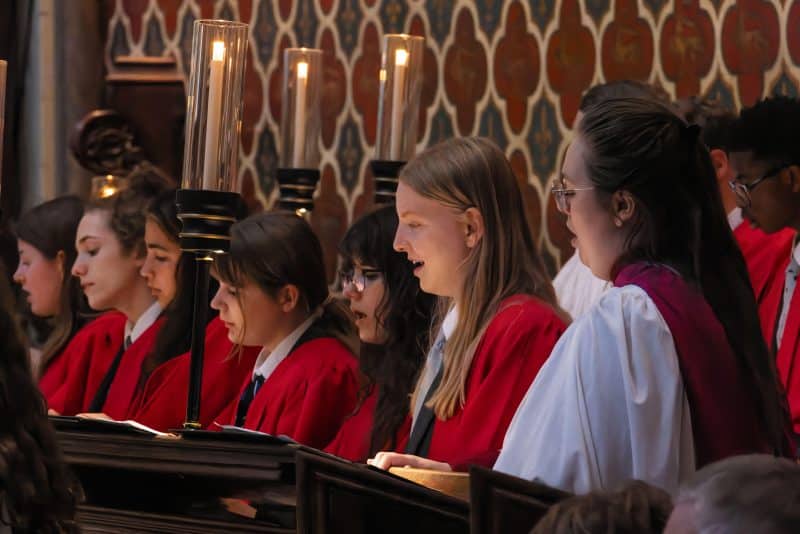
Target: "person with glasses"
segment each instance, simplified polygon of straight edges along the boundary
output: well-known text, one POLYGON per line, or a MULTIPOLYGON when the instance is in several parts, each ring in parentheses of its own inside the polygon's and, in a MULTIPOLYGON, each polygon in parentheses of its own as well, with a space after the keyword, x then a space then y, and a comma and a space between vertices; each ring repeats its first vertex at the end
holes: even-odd
POLYGON ((796 236, 800 228, 800 146, 797 141, 800 130, 800 99, 784 97, 774 97, 760 101, 753 106, 742 110, 735 126, 731 141, 730 160, 735 173, 730 185, 745 219, 768 234, 776 235, 780 245, 769 251, 774 261, 765 262, 767 269, 767 281, 759 296, 759 310, 766 333, 769 347, 775 359, 779 375, 788 397, 795 434, 800 434, 800 371, 797 367, 800 360, 800 293, 797 289, 797 277, 800 270, 800 244, 796 236))
MULTIPOLYGON (((587 311, 612 285, 609 281, 601 279, 593 275, 591 270, 581 262, 579 254, 574 253, 562 266, 554 279, 553 283, 560 306, 570 314, 573 318, 577 318, 587 311)), ((581 99, 573 127, 577 126, 585 110, 591 106, 610 98, 626 98, 630 97, 649 98, 660 101, 666 101, 668 97, 661 89, 646 83, 630 80, 621 80, 596 85, 587 90, 581 99)), ((559 185, 555 183, 557 201, 562 193, 557 193, 559 185)))
POLYGON ((343 294, 348 300, 360 337, 359 367, 362 384, 357 408, 345 422, 334 440, 325 451, 360 463, 382 450, 393 450, 402 446, 407 438, 410 425, 408 401, 424 361, 435 301, 435 297, 420 290, 418 280, 414 277, 412 264, 400 253, 393 249, 393 241, 398 223, 395 207, 391 205, 381 207, 364 215, 349 228, 339 247, 342 263, 341 281, 343 294))
POLYGON ((396 251, 406 254, 422 290, 441 297, 442 303, 430 341, 426 361, 411 398, 412 427, 403 452, 381 451, 369 462, 384 470, 394 466, 466 470, 470 464, 491 465, 498 454, 502 439, 513 413, 566 326, 533 238, 517 181, 508 159, 496 145, 482 137, 453 138, 426 150, 407 163, 400 173, 396 202, 399 223, 394 241, 396 251))
POLYGON ((743 258, 726 222, 709 153, 699 138, 699 126, 689 126, 669 107, 647 99, 610 99, 586 110, 564 160, 559 187, 555 194, 579 255, 596 276, 614 283, 593 308, 573 323, 563 335, 527 393, 508 430, 495 469, 576 493, 616 489, 630 479, 639 479, 673 493, 698 468, 725 457, 750 452, 790 454, 782 395, 760 331, 756 306, 743 258))
MULTIPOLYGON (((689 123, 698 124, 702 129, 702 140, 708 148, 715 171, 723 206, 731 229, 744 257, 759 307, 768 293, 766 289, 776 268, 786 256, 783 252, 789 246, 795 232, 789 228, 768 234, 750 222, 745 220, 740 205, 748 193, 748 187, 756 187, 756 181, 748 185, 735 182, 736 174, 729 158, 729 149, 737 115, 715 102, 693 97, 676 102, 680 112, 689 123)), ((772 325, 762 317, 762 329, 765 339, 769 343, 772 325)), ((768 171, 767 176, 774 174, 768 171)))
POLYGON ((321 244, 308 223, 293 212, 275 211, 251 216, 231 226, 230 252, 217 256, 211 272, 221 285, 211 304, 227 328, 230 341, 234 344, 263 347, 240 389, 238 398, 217 418, 217 423, 233 425, 278 436, 285 435, 302 444, 321 449, 333 440, 344 420, 355 408, 359 389, 356 333, 345 307, 329 293, 321 244))

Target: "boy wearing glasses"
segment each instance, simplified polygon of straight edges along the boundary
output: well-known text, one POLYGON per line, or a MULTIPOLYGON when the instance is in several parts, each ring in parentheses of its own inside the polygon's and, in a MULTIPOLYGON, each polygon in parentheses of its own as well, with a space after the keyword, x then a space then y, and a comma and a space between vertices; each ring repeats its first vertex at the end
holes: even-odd
POLYGON ((771 249, 762 251, 764 257, 761 263, 765 280, 764 286, 756 289, 762 326, 767 334, 767 342, 771 352, 775 355, 778 374, 787 393, 795 434, 800 433, 800 370, 796 365, 800 348, 800 293, 797 289, 797 276, 800 269, 800 245, 796 236, 800 228, 800 121, 800 100, 786 97, 773 97, 761 101, 749 108, 743 109, 733 129, 730 148, 730 163, 733 170, 733 177, 729 185, 743 216, 751 225, 777 237, 771 249))

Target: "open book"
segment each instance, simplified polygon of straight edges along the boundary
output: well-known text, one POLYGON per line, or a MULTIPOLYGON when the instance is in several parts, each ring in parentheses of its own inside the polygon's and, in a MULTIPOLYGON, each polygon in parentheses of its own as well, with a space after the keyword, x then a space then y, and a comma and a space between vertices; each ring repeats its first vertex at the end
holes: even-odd
POLYGON ((141 435, 149 435, 161 438, 177 438, 175 434, 162 432, 142 424, 134 420, 118 421, 107 418, 99 414, 85 414, 78 416, 49 416, 50 421, 57 430, 69 431, 103 432, 120 434, 141 435))

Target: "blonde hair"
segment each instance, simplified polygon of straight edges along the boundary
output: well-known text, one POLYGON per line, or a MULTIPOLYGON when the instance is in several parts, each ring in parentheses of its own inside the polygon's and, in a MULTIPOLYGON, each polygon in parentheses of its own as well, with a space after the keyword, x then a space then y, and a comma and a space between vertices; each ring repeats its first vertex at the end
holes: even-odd
MULTIPOLYGON (((458 323, 444 348, 442 381, 429 402, 438 418, 447 420, 465 401, 465 386, 476 348, 484 332, 503 300, 515 294, 533 295, 558 310, 554 291, 537 250, 523 204, 522 196, 511 166, 500 149, 488 139, 476 137, 451 139, 428 149, 409 162, 400 173, 399 179, 418 194, 460 212, 475 207, 483 217, 484 235, 463 262, 464 279, 471 281, 460 290, 459 301, 464 303, 460 309, 458 323)), ((433 331, 440 327, 443 314, 452 304, 443 300, 433 331)), ((412 407, 419 388, 419 381, 412 398, 412 407)))

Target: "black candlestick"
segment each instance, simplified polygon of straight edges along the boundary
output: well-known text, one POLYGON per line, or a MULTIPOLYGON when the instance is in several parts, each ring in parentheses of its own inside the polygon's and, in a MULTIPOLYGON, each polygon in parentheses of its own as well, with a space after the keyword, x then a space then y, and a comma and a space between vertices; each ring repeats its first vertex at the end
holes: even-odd
POLYGON ((313 195, 320 178, 320 171, 316 169, 279 168, 277 171, 277 177, 280 192, 279 203, 281 208, 295 211, 299 213, 303 211, 308 212, 313 210, 313 195))
POLYGON ((374 160, 370 160, 370 165, 375 183, 374 203, 379 204, 393 204, 395 201, 399 173, 406 162, 402 161, 374 160))

